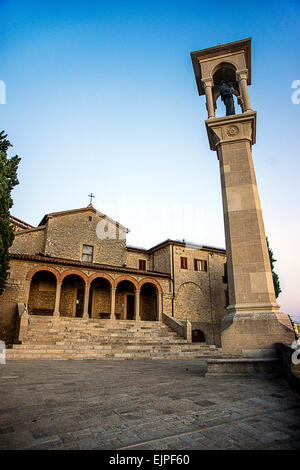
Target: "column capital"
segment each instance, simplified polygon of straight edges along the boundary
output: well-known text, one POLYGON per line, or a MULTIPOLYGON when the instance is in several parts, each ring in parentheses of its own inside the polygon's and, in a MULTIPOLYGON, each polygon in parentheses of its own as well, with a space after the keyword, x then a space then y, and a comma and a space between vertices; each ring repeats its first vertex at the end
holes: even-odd
POLYGON ((236 72, 236 76, 238 81, 244 79, 248 80, 248 69, 240 69, 242 70, 237 70, 236 72))
POLYGON ((213 85, 213 79, 210 77, 205 77, 207 78, 202 78, 201 80, 204 87, 204 88, 208 87, 212 87, 213 85))

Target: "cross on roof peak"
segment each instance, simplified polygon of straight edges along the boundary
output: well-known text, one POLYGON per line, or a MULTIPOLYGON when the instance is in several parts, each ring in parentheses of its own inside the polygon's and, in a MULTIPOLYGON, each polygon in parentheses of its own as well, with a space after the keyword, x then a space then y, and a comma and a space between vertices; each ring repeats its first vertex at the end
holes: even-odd
POLYGON ((87 196, 90 197, 90 205, 92 205, 92 198, 96 197, 92 194, 94 193, 92 193, 89 195, 87 196))

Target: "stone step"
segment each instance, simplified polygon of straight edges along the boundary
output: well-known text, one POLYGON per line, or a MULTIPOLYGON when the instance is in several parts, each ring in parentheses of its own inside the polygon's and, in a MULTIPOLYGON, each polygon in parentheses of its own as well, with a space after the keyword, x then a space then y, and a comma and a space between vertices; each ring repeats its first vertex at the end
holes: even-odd
POLYGON ((155 359, 165 359, 188 358, 195 358, 212 357, 212 353, 190 352, 169 352, 165 353, 160 351, 146 352, 118 352, 112 351, 108 352, 84 351, 86 352, 72 351, 46 351, 44 352, 40 351, 16 352, 11 351, 7 351, 7 355, 6 357, 8 360, 13 359, 108 359, 119 359, 123 358, 138 359, 144 358, 155 359))
POLYGON ((46 350, 44 351, 57 350, 71 350, 75 351, 84 350, 119 350, 123 349, 130 350, 168 350, 189 351, 203 352, 210 351, 217 351, 217 349, 208 345, 197 346, 193 343, 180 345, 172 344, 167 345, 165 344, 161 345, 153 344, 146 345, 142 344, 126 344, 114 345, 116 344, 108 345, 92 345, 87 343, 79 346, 71 344, 54 344, 24 345, 22 344, 18 345, 14 345, 12 349, 7 351, 31 351, 29 350, 39 351, 46 350))
POLYGON ((52 317, 30 317, 28 329, 23 339, 22 344, 14 345, 12 349, 7 349, 7 359, 115 359, 138 359, 142 358, 155 359, 164 359, 208 357, 221 356, 220 350, 213 346, 202 343, 189 343, 183 338, 160 322, 153 322, 117 321, 90 319, 86 320, 74 318, 61 318, 57 321, 53 321, 52 317))

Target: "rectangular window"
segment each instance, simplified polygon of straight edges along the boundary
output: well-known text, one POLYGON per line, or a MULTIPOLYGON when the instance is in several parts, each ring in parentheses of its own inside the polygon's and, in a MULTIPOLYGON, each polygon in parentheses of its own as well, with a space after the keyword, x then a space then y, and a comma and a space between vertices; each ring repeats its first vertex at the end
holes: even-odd
POLYGON ((197 271, 207 271, 207 261, 205 260, 194 259, 194 270, 197 271))
POLYGON ((146 260, 140 259, 139 260, 139 270, 146 270, 146 260))
POLYGON ((188 269, 188 267, 187 258, 185 257, 180 257, 181 263, 181 269, 188 269))
POLYGON ((92 263, 93 261, 93 246, 87 245, 83 245, 82 252, 82 261, 84 261, 92 263))

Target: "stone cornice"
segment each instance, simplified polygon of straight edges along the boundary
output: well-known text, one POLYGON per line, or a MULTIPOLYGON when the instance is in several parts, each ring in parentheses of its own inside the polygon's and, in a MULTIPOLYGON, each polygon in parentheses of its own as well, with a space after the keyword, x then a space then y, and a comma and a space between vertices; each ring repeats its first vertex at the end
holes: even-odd
POLYGON ((207 119, 205 122, 211 150, 217 150, 219 145, 229 143, 248 140, 251 145, 255 144, 256 140, 256 111, 249 111, 247 112, 223 117, 207 119))
POLYGON ((87 268, 93 270, 102 270, 114 272, 119 272, 143 275, 144 276, 167 278, 170 278, 170 274, 166 273, 161 273, 154 271, 148 271, 125 267, 108 265, 96 263, 86 263, 79 261, 60 258, 56 258, 47 256, 26 254, 24 253, 10 253, 10 258, 13 259, 20 260, 37 262, 47 264, 54 264, 59 265, 74 266, 83 268, 87 268))

